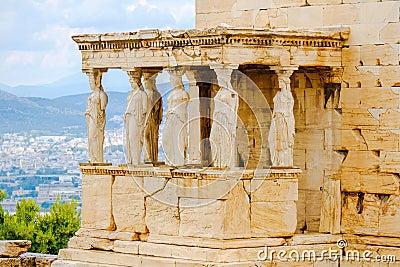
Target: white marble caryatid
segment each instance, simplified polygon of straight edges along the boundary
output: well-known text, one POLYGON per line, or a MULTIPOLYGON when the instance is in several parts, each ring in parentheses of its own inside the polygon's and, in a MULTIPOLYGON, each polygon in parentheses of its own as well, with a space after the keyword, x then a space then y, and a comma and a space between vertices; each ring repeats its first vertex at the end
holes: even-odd
POLYGON ((293 110, 294 104, 294 99, 291 92, 291 84, 290 77, 294 70, 276 70, 278 77, 278 82, 280 91, 278 91, 273 100, 274 106, 270 131, 268 140, 269 138, 272 166, 293 167, 293 154, 295 130, 295 122, 293 110))
POLYGON ((188 156, 189 158, 187 163, 200 165, 202 160, 201 157, 201 120, 200 107, 199 86, 197 85, 198 73, 200 71, 187 69, 185 75, 188 80, 189 94, 190 98, 189 109, 189 135, 188 146, 189 150, 188 156))
POLYGON ((166 165, 179 166, 185 165, 186 161, 186 156, 188 144, 187 121, 188 116, 187 112, 187 108, 189 100, 189 95, 185 90, 182 80, 182 76, 185 70, 181 67, 176 67, 167 70, 170 76, 171 85, 174 88, 168 97, 168 109, 163 133, 162 142, 166 158, 166 165))
POLYGON ((143 88, 141 81, 142 73, 140 69, 138 69, 131 71, 127 71, 132 89, 128 96, 127 101, 127 106, 124 118, 126 130, 127 150, 127 164, 138 165, 142 162, 140 158, 143 146, 144 132, 147 110, 148 112, 147 103, 147 95, 143 88))
POLYGON ((92 69, 85 72, 89 78, 90 87, 92 91, 88 98, 87 102, 87 106, 85 114, 88 134, 88 147, 90 159, 89 161, 92 163, 104 163, 104 153, 103 149, 104 139, 104 132, 106 121, 106 107, 108 103, 108 98, 106 93, 105 93, 101 84, 102 75, 102 71, 96 69, 92 69))
POLYGON ((162 98, 161 94, 158 92, 156 84, 156 78, 159 72, 147 72, 143 74, 144 80, 144 84, 147 92, 148 98, 148 109, 145 130, 145 162, 150 162, 154 164, 158 162, 158 149, 159 129, 160 123, 161 125, 163 115, 162 98))
POLYGON ((215 71, 220 89, 214 98, 214 110, 212 119, 213 119, 210 136, 212 156, 214 167, 224 168, 227 167, 233 167, 235 160, 235 146, 236 136, 237 114, 239 102, 239 98, 237 93, 233 88, 231 82, 231 76, 233 69, 229 67, 217 67, 213 70, 215 71))

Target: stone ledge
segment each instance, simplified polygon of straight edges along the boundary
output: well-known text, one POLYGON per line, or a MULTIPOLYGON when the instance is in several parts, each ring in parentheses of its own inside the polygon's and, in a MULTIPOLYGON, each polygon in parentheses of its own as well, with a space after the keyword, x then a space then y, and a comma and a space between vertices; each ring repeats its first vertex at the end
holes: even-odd
POLYGON ((251 179, 278 179, 276 178, 284 179, 299 178, 301 173, 301 169, 294 167, 281 168, 271 167, 270 169, 248 170, 241 168, 237 168, 228 170, 213 168, 191 169, 175 169, 172 167, 162 166, 164 167, 145 167, 141 166, 137 167, 124 165, 118 166, 112 166, 106 165, 102 166, 86 165, 80 165, 82 174, 87 175, 102 175, 125 176, 143 177, 166 178, 176 178, 199 179, 238 179, 239 176, 242 180, 251 179))
MULTIPOLYGON (((286 262, 281 262, 275 257, 273 262, 267 261, 265 262, 259 261, 257 256, 259 252, 267 247, 277 252, 282 250, 288 253, 294 250, 300 254, 314 251, 317 259, 321 259, 324 255, 325 261, 307 260, 298 262, 295 266, 327 266, 321 263, 330 263, 329 266, 341 266, 342 263, 346 266, 359 266, 363 261, 344 261, 331 262, 324 253, 330 249, 340 251, 336 243, 343 238, 348 242, 348 247, 344 250, 357 250, 361 253, 366 250, 370 250, 372 253, 371 258, 380 255, 395 255, 397 259, 400 254, 400 247, 390 247, 390 245, 398 245, 399 242, 392 242, 385 246, 384 243, 387 242, 387 238, 380 238, 362 237, 351 235, 336 235, 310 234, 308 235, 299 235, 289 240, 286 244, 274 246, 267 239, 265 244, 259 243, 259 246, 250 247, 217 249, 209 248, 201 248, 193 246, 162 244, 158 244, 147 242, 124 242, 118 243, 118 253, 110 251, 69 249, 61 250, 59 260, 54 263, 53 266, 90 266, 96 263, 94 266, 177 266, 183 267, 206 266, 288 266, 286 262), (136 248, 131 250, 132 246, 136 248), (373 243, 377 245, 369 244, 373 243)), ((396 261, 389 264, 399 264, 399 260, 396 261)))
POLYGON ((6 257, 8 258, 17 257, 27 252, 31 246, 31 242, 26 240, 5 240, 7 241, 2 240, 1 242, 0 240, 0 257, 6 257))

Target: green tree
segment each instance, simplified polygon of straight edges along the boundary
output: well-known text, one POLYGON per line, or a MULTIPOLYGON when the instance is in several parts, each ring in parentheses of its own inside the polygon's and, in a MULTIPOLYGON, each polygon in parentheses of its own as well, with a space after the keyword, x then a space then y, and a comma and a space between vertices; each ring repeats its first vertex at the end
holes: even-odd
MULTIPOLYGON (((32 244, 30 252, 42 253, 57 254, 60 249, 67 247, 68 240, 73 236, 80 226, 80 214, 76 200, 72 200, 68 202, 63 202, 58 198, 55 204, 51 205, 50 212, 40 216, 40 208, 34 200, 23 200, 16 205, 16 214, 3 213, 3 220, 0 224, 0 240, 10 240, 19 239, 30 240, 32 244)), ((0 192, 0 200, 2 195, 0 192)))
MULTIPOLYGON (((4 222, 4 210, 2 206, 0 204, 0 224, 3 224, 4 222)), ((7 197, 7 193, 4 191, 0 190, 0 202, 3 202, 7 197)))
POLYGON ((80 213, 78 210, 78 203, 74 200, 67 202, 62 202, 59 197, 50 209, 50 212, 39 218, 37 225, 37 234, 35 242, 32 246, 32 250, 36 252, 43 253, 57 254, 60 249, 67 247, 68 241, 80 227, 80 213))
POLYGON ((39 217, 40 207, 36 205, 35 201, 30 199, 30 200, 23 199, 21 202, 17 203, 16 208, 16 214, 14 215, 7 212, 4 216, 4 221, 0 229, 1 237, 4 240, 21 239, 34 241, 35 237, 35 229, 36 223, 39 217))

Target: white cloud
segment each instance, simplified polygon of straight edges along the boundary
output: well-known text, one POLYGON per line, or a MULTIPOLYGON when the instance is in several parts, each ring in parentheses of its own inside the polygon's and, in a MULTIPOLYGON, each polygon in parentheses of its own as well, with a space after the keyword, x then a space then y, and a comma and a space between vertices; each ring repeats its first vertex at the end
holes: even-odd
MULTIPOLYGON (((169 9, 171 13, 171 14, 177 23, 179 23, 187 19, 187 14, 194 14, 195 12, 195 7, 194 3, 186 3, 188 4, 174 6, 169 9)), ((189 18, 191 18, 190 15, 189 18)))
POLYGON ((175 29, 194 28, 194 0, 65 0, 28 0, 8 1, 0 0, 0 16, 3 20, 0 24, 0 35, 7 36, 7 42, 0 42, 0 67, 0 83, 17 84, 33 84, 37 82, 54 81, 73 72, 80 72, 81 59, 76 44, 71 40, 71 35, 86 33, 133 31, 146 28, 175 29))
POLYGON ((11 51, 7 57, 5 59, 5 64, 13 66, 23 65, 22 66, 32 65, 34 62, 34 55, 35 53, 31 51, 11 51))
POLYGON ((125 9, 129 12, 134 12, 137 8, 138 7, 134 4, 130 5, 125 9))
POLYGON ((134 13, 132 12, 136 11, 139 6, 143 8, 147 9, 148 13, 149 12, 153 9, 158 9, 158 6, 155 4, 150 3, 146 0, 139 0, 132 4, 128 5, 126 8, 126 10, 130 13, 134 13))

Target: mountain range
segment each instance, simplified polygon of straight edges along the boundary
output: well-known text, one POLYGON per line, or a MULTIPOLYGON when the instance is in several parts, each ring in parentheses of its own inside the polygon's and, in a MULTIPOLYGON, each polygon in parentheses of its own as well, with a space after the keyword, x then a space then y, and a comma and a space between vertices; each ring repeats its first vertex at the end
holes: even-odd
MULTIPOLYGON (((44 134, 63 134, 68 133, 81 134, 86 131, 86 127, 84 114, 86 106, 86 101, 89 94, 83 94, 61 97, 53 99, 40 98, 36 97, 17 97, 0 89, 0 126, 1 124, 0 133, 7 133, 30 132, 35 131, 44 134)), ((121 120, 116 120, 114 116, 121 117, 125 110, 127 93, 115 92, 108 92, 109 102, 107 109, 107 129, 117 128, 121 126, 121 120)))
MULTIPOLYGON (((86 131, 86 126, 84 113, 86 108, 86 102, 90 92, 89 86, 86 75, 76 74, 63 79, 51 84, 45 85, 23 86, 11 87, 0 83, 0 134, 9 133, 30 132, 34 131, 44 134, 63 134, 67 133, 78 134, 84 134, 86 131)), ((120 128, 123 124, 122 118, 125 111, 127 96, 130 90, 129 80, 126 75, 121 71, 110 74, 108 79, 103 79, 103 85, 108 95, 109 101, 106 111, 107 117, 106 129, 120 128)), ((165 83, 157 86, 163 95, 164 112, 166 109, 166 93, 171 87, 169 83, 165 83)))

